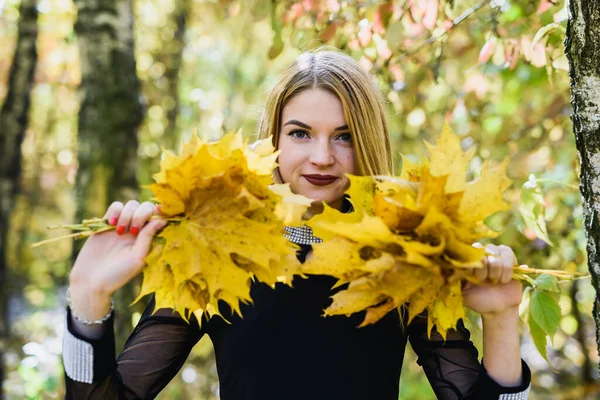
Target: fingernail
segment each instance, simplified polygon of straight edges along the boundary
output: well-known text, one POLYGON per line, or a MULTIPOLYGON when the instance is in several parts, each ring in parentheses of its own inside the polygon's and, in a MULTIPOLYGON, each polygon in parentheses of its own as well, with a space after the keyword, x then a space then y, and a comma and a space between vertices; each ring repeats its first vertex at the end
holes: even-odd
POLYGON ((138 234, 139 230, 139 228, 138 227, 134 225, 135 226, 131 226, 130 231, 131 234, 136 235, 138 234))
POLYGON ((125 226, 123 225, 118 225, 116 229, 116 233, 119 235, 122 235, 125 231, 125 226))
POLYGON ((111 217, 109 221, 109 224, 112 225, 116 225, 117 221, 117 218, 115 217, 111 217))

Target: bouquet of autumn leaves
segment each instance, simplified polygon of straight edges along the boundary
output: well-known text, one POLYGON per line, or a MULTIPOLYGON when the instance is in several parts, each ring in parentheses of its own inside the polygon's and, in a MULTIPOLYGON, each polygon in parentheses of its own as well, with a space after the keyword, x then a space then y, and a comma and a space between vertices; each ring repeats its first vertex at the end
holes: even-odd
MULTIPOLYGON (((417 166, 404 159, 402 174, 398 176, 349 176, 351 184, 347 192, 354 210, 346 214, 325 205, 323 213, 307 221, 301 220, 312 200, 292 193, 286 184, 273 185, 271 175, 277 156, 269 138, 248 146, 239 133, 227 135, 217 142, 209 143, 194 135, 179 157, 165 150, 154 184, 148 186, 169 224, 157 235, 146 261, 142 286, 138 299, 150 293, 155 293, 156 308, 171 308, 187 319, 193 312, 199 318, 219 314, 219 300, 226 302, 233 312, 240 314, 240 303, 251 303, 250 282, 255 279, 273 286, 278 282, 291 285, 294 277, 320 273, 338 278, 337 286, 349 284, 334 295, 332 304, 324 311, 325 315, 347 315, 366 310, 362 326, 374 323, 396 308, 407 307, 409 321, 426 310, 429 332, 435 327, 443 337, 465 316, 462 302, 461 281, 472 278, 472 268, 481 268, 485 250, 471 245, 478 240, 498 236, 482 222, 490 215, 510 208, 501 195, 511 183, 505 173, 507 162, 495 166, 484 164, 479 178, 469 182, 465 180, 472 152, 464 153, 457 138, 446 125, 435 146, 427 144, 430 158, 417 166), (283 237, 285 225, 307 224, 323 242, 314 244, 312 258, 301 265, 294 254, 298 247, 283 237)), ((514 276, 535 288, 530 301, 529 323, 535 344, 545 358, 546 335, 552 336, 558 327, 560 312, 556 297, 558 279, 570 279, 574 276, 560 271, 537 270, 515 266, 514 276)), ((69 237, 83 237, 115 228, 100 219, 91 219, 77 225, 63 226, 79 231, 69 237)))
POLYGON ((272 185, 271 175, 278 153, 274 151, 270 138, 248 146, 240 134, 228 134, 216 143, 206 143, 196 135, 185 145, 181 157, 165 151, 161 165, 161 171, 153 176, 155 183, 149 186, 160 206, 162 217, 172 221, 159 233, 147 258, 142 287, 137 300, 150 293, 155 293, 156 308, 172 308, 185 318, 192 312, 201 320, 203 313, 220 315, 218 302, 222 300, 230 306, 232 311, 240 315, 240 302, 250 303, 250 280, 255 279, 273 286, 278 282, 291 285, 294 275, 300 274, 299 263, 295 256, 296 246, 283 237, 284 224, 298 224, 310 203, 309 199, 293 194, 286 184, 272 185))
MULTIPOLYGON (((497 166, 485 161, 477 179, 466 181, 467 170, 474 152, 463 152, 458 138, 446 124, 435 146, 425 142, 430 156, 420 164, 414 164, 404 158, 401 176, 350 176, 350 187, 346 192, 354 208, 354 213, 342 213, 325 205, 324 212, 307 221, 315 236, 322 238, 324 242, 313 245, 313 257, 302 266, 303 273, 331 275, 339 279, 336 286, 348 284, 347 288, 333 295, 333 302, 325 311, 325 315, 347 315, 366 310, 362 326, 375 323, 394 309, 406 307, 409 321, 426 311, 429 336, 434 326, 444 339, 448 330, 455 328, 459 320, 465 318, 462 295, 462 284, 466 279, 478 283, 473 274, 473 269, 483 267, 484 248, 472 246, 478 240, 497 237, 500 233, 490 230, 483 221, 497 212, 511 209, 501 196, 512 183, 506 176, 507 159, 497 166)), ((547 336, 554 336, 560 323, 561 311, 558 302, 558 279, 568 280, 584 274, 535 269, 514 265, 513 277, 526 283, 530 289, 528 321, 533 340, 540 354, 546 359, 547 336)))

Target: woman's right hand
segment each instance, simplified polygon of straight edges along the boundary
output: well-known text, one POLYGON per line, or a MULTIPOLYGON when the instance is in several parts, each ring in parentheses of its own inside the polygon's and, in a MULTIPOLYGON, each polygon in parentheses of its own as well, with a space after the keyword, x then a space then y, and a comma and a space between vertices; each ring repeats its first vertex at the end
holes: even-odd
POLYGON ((151 203, 147 202, 141 203, 131 200, 125 205, 120 202, 115 202, 110 205, 104 217, 112 225, 116 226, 115 230, 93 235, 89 237, 79 253, 70 274, 71 307, 79 315, 89 320, 94 320, 100 318, 107 313, 110 307, 110 298, 112 294, 122 287, 140 273, 145 264, 144 260, 150 249, 153 238, 157 232, 167 224, 167 220, 159 219, 150 220, 152 216, 158 213, 157 208, 151 203))

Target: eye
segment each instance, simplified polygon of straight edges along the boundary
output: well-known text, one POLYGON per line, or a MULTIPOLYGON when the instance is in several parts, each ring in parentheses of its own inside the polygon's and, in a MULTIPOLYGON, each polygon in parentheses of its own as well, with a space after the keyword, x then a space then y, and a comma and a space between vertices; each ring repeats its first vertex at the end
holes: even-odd
POLYGON ((350 143, 352 142, 352 137, 350 133, 344 133, 340 135, 339 134, 338 139, 339 139, 345 142, 350 143))
POLYGON ((288 135, 297 139, 304 139, 309 137, 307 132, 302 130, 294 130, 290 132, 289 131, 288 135))

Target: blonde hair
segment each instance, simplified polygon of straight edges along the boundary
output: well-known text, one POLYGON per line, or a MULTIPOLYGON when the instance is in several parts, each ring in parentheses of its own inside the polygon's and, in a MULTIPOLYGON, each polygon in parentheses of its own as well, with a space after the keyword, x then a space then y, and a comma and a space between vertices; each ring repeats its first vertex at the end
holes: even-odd
MULTIPOLYGON (((385 104, 378 88, 369 75, 352 57, 338 51, 318 49, 301 54, 288 69, 280 75, 266 102, 259 127, 259 140, 272 136, 273 146, 278 147, 282 110, 292 97, 307 89, 324 89, 336 95, 341 101, 347 123, 353 139, 358 175, 389 175, 393 172, 391 148, 385 104)), ((273 180, 280 183, 281 179, 276 169, 273 180)))

